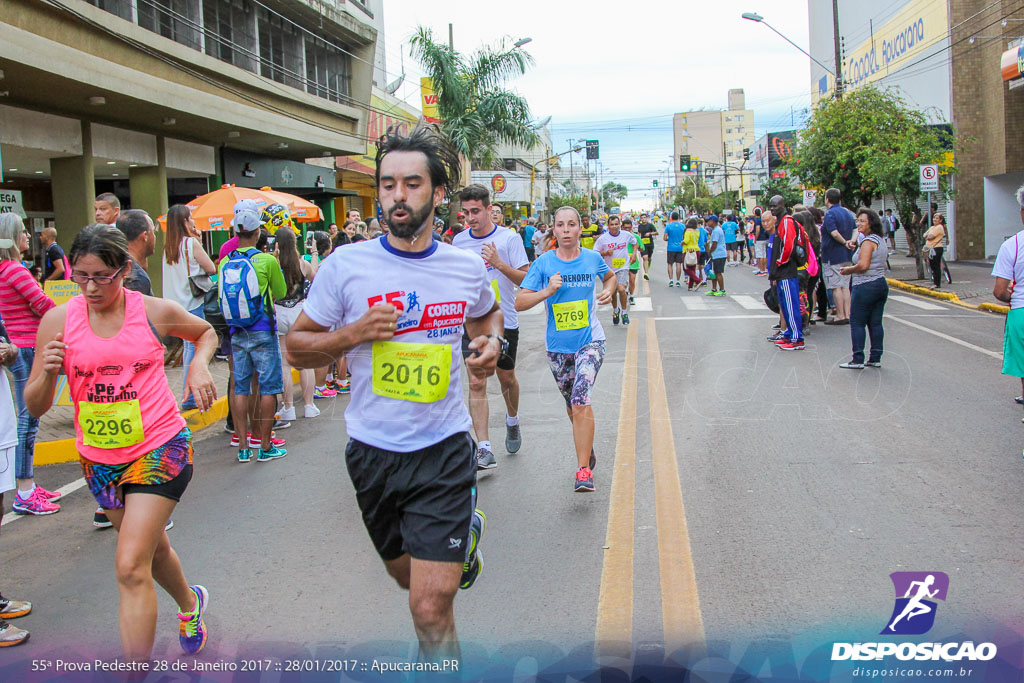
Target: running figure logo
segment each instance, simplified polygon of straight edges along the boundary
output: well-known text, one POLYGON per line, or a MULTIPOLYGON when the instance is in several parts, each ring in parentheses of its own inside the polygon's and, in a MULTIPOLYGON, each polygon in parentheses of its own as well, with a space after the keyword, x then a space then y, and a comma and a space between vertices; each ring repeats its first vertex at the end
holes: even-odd
POLYGON ((896 597, 894 609, 888 624, 881 634, 918 635, 928 632, 933 627, 937 604, 934 600, 946 600, 949 583, 949 576, 942 572, 895 572, 889 575, 894 585, 896 597))
POLYGON ((422 307, 421 307, 416 291, 408 292, 407 299, 406 311, 411 312, 414 310, 418 310, 422 311, 422 307))

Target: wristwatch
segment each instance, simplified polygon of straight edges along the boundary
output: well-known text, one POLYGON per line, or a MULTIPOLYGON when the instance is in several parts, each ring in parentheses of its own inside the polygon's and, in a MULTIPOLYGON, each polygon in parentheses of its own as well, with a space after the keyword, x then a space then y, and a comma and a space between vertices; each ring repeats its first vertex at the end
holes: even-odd
POLYGON ((506 339, 498 335, 491 334, 487 334, 486 337, 489 338, 493 338, 498 340, 500 344, 500 355, 505 355, 507 351, 509 343, 506 339))

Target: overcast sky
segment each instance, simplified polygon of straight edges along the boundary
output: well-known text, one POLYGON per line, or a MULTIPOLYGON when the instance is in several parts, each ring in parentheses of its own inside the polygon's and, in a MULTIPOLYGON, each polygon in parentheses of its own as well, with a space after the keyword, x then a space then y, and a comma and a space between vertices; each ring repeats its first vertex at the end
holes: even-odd
POLYGON ((649 197, 652 180, 664 172, 672 152, 671 114, 704 108, 724 109, 729 88, 744 88, 748 108, 754 109, 757 136, 768 130, 786 130, 810 106, 809 59, 765 26, 740 18, 743 11, 755 12, 805 50, 809 46, 806 0, 677 0, 670 2, 643 0, 618 4, 613 11, 604 11, 601 4, 574 0, 521 0, 505 3, 448 0, 443 3, 406 0, 385 0, 384 14, 389 80, 402 71, 400 52, 404 52, 405 83, 396 95, 419 107, 419 66, 409 57, 408 40, 418 24, 430 27, 438 39, 447 41, 449 21, 454 25, 454 45, 461 52, 471 52, 484 44, 494 44, 503 37, 533 39, 525 48, 536 59, 536 66, 508 85, 527 99, 537 120, 550 115, 554 151, 569 149, 568 139, 599 139, 605 181, 614 180, 630 188, 630 201, 649 197))

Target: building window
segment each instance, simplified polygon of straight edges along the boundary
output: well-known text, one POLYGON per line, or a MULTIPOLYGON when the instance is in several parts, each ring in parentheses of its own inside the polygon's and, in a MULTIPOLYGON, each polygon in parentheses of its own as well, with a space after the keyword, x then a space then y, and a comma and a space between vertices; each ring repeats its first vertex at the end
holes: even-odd
POLYGON ((257 62, 255 28, 255 10, 250 0, 203 0, 203 11, 206 54, 252 72, 257 72, 257 62))
POLYGON ((725 119, 727 122, 731 122, 733 120, 731 116, 726 116, 725 119))
POLYGON ((737 115, 735 118, 736 121, 744 121, 744 115, 737 115))
POLYGON ((351 90, 351 63, 348 55, 320 40, 307 37, 305 43, 305 52, 307 92, 339 103, 343 97, 349 97, 351 90))
POLYGON ((136 4, 138 16, 138 25, 193 49, 201 49, 201 41, 199 0, 139 0, 136 4))
POLYGON ((258 38, 261 67, 260 74, 275 81, 299 88, 303 88, 304 58, 302 36, 297 27, 277 14, 272 14, 262 7, 257 11, 258 38))
POLYGON ((123 19, 134 22, 134 18, 132 10, 132 4, 131 0, 87 0, 88 3, 123 19))

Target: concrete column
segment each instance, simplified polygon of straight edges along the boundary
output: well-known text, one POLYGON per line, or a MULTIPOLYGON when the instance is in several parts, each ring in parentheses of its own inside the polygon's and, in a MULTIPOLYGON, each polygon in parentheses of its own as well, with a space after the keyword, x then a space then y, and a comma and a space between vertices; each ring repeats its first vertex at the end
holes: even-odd
POLYGON ((337 223, 335 201, 328 199, 317 204, 321 209, 324 216, 323 228, 326 232, 328 226, 332 223, 337 223))
POLYGON ((95 180, 93 162, 90 126, 88 122, 82 121, 82 146, 83 152, 82 156, 54 158, 50 159, 51 189, 59 244, 67 251, 70 247, 76 235, 85 227, 94 222, 95 180))
MULTIPOLYGON (((157 140, 157 166, 130 168, 129 174, 130 194, 132 208, 145 210, 154 220, 168 211, 168 191, 164 137, 160 136, 157 140)), ((151 279, 154 295, 160 296, 162 292, 162 279, 161 256, 164 244, 164 233, 157 226, 155 250, 148 263, 147 271, 151 279)))

